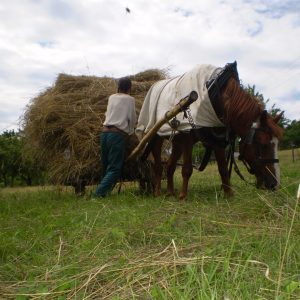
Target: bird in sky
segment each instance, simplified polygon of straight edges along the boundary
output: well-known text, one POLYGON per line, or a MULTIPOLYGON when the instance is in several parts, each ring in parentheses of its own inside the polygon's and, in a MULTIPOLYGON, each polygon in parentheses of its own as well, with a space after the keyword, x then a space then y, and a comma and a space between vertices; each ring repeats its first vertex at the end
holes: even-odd
POLYGON ((126 13, 130 13, 131 12, 129 8, 127 7, 125 8, 126 12, 126 13))

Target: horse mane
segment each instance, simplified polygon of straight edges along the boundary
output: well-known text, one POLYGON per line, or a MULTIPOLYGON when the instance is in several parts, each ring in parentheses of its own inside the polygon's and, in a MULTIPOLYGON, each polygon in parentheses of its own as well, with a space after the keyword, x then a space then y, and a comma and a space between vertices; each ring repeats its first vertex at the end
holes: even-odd
MULTIPOLYGON (((247 93, 245 89, 234 79, 230 78, 222 91, 222 96, 224 108, 224 121, 228 124, 234 122, 237 124, 242 124, 245 126, 250 126, 262 113, 264 109, 263 103, 256 97, 247 93)), ((272 117, 268 114, 266 119, 266 123, 272 132, 276 137, 281 138, 283 129, 274 121, 272 117)))
POLYGON ((246 125, 252 124, 259 116, 263 110, 263 105, 254 97, 245 91, 235 79, 232 78, 228 80, 222 94, 223 96, 225 116, 225 121, 229 123, 235 121, 241 123, 241 122, 246 125))

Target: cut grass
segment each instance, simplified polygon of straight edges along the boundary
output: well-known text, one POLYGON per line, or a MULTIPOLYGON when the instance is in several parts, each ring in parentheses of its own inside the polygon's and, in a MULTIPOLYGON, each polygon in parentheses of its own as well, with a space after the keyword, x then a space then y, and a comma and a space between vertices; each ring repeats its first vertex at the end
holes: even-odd
MULTIPOLYGON (((0 190, 0 299, 185 299, 300 299, 300 215, 295 198, 300 176, 299 162, 291 163, 289 155, 281 157, 282 188, 274 193, 258 190, 254 186, 245 184, 234 173, 232 182, 235 188, 235 197, 227 201, 220 193, 220 180, 215 165, 211 165, 202 173, 194 173, 191 179, 188 202, 179 204, 178 199, 161 197, 157 198, 138 194, 136 184, 130 184, 118 195, 114 192, 110 197, 96 201, 75 197, 70 189, 45 188, 0 190)), ((178 189, 182 179, 178 171, 175 179, 178 189)), ((254 181, 253 177, 247 175, 248 181, 254 181)))

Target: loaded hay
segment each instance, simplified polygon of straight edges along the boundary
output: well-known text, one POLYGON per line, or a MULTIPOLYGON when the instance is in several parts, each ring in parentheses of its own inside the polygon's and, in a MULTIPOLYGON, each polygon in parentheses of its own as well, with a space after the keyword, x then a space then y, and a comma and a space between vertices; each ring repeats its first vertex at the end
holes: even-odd
MULTIPOLYGON (((117 91, 117 79, 108 77, 84 76, 75 76, 64 74, 59 74, 54 85, 33 98, 27 107, 23 117, 24 132, 28 147, 35 157, 42 162, 48 173, 51 183, 61 185, 71 185, 75 187, 75 192, 83 192, 85 185, 98 184, 101 174, 99 138, 105 117, 108 97, 117 91)), ((130 76, 132 83, 132 95, 136 100, 137 114, 140 111, 145 95, 153 83, 166 77, 166 72, 162 70, 152 69, 130 76)), ((123 174, 124 180, 133 180, 138 179, 142 185, 152 182, 152 177, 149 171, 149 164, 137 161, 125 164, 123 174)), ((127 156, 138 143, 138 138, 134 135, 129 138, 129 142, 126 150, 127 156)))

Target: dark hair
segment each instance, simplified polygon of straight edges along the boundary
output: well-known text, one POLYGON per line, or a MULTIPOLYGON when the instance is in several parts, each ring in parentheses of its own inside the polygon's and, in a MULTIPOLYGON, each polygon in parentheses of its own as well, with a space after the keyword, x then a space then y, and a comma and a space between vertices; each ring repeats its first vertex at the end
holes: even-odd
POLYGON ((127 77, 123 77, 125 78, 120 78, 118 82, 118 92, 128 92, 131 88, 132 84, 130 79, 127 77))

